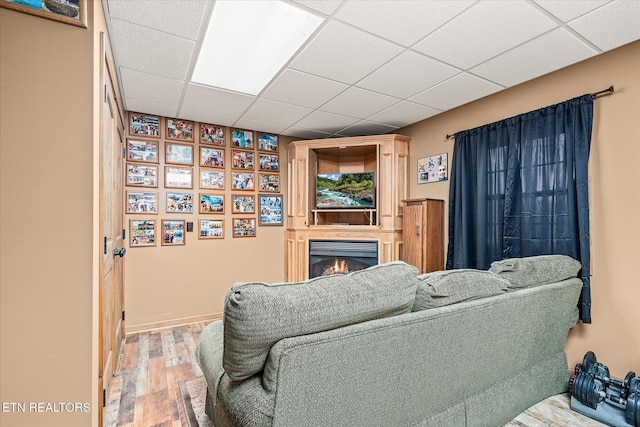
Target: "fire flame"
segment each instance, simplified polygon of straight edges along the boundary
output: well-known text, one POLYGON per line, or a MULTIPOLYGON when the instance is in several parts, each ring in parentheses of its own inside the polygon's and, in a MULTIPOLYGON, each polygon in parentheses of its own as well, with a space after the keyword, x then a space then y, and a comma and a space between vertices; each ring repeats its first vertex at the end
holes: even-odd
POLYGON ((340 259, 336 258, 334 264, 331 266, 325 269, 322 275, 343 274, 350 272, 347 265, 347 261, 344 259, 340 259))

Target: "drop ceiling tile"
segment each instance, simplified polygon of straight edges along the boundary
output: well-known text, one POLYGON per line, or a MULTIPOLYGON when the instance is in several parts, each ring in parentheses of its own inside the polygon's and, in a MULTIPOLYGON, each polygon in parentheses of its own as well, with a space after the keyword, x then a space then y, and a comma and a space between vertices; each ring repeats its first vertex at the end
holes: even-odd
POLYGON ((322 111, 334 113, 347 116, 356 117, 362 119, 367 117, 400 101, 400 99, 381 94, 355 87, 351 87, 321 107, 322 111))
POLYGON ((344 136, 358 136, 375 135, 386 134, 392 132, 398 128, 378 123, 365 120, 363 120, 353 125, 341 130, 337 133, 344 136))
POLYGON ((223 126, 233 126, 239 117, 217 113, 210 112, 201 110, 184 107, 180 109, 179 114, 180 117, 185 117, 198 122, 223 126))
POLYGON ((192 40, 196 40, 208 4, 208 0, 191 0, 187 2, 180 0, 163 0, 160 8, 157 2, 145 0, 107 0, 110 17, 136 23, 140 25, 183 37, 192 40))
POLYGON ((177 117, 177 109, 175 106, 160 104, 144 99, 140 99, 125 97, 124 100, 124 104, 125 110, 147 114, 169 117, 177 117))
POLYGON ((406 101, 403 101, 392 106, 369 117, 368 119, 376 122, 386 124, 390 126, 403 127, 417 122, 438 114, 442 111, 430 107, 406 101))
POLYGON ((293 127, 298 128, 314 130, 330 133, 334 133, 359 121, 359 119, 351 117, 320 111, 315 111, 310 114, 296 123, 295 123, 293 127))
POLYGON ((470 6, 475 1, 441 1, 388 0, 384 1, 348 1, 334 17, 372 33, 405 46, 410 46, 470 6))
POLYGON ((291 104, 312 108, 316 108, 323 104, 349 87, 348 85, 290 69, 286 69, 261 95, 265 98, 285 102, 291 104))
POLYGON ((400 46, 344 24, 332 20, 308 45, 291 63, 290 68, 349 84, 353 84, 398 54, 402 50, 400 46))
POLYGON ((472 69, 472 73, 480 76, 504 86, 509 87, 532 79, 586 59, 596 54, 594 50, 563 29, 559 28, 532 41, 499 56, 472 69))
POLYGON ((289 126, 298 121, 314 110, 307 108, 270 100, 257 99, 246 112, 242 118, 257 120, 289 126))
POLYGON ((604 51, 607 51, 631 42, 640 38, 640 1, 622 1, 618 0, 608 4, 569 23, 569 26, 604 51))
POLYGON ((195 84, 189 84, 186 91, 182 106, 184 108, 194 109, 233 116, 239 116, 254 102, 255 97, 248 95, 235 93, 207 87, 195 84))
POLYGON ((280 134, 288 127, 283 125, 245 118, 239 118, 234 125, 234 127, 238 128, 258 131, 271 133, 280 134))
POLYGON ((459 69, 450 66, 434 60, 414 51, 406 51, 401 54, 359 82, 357 86, 404 99, 416 94, 425 89, 459 73, 459 69))
POLYGON ((120 20, 114 19, 112 23, 112 45, 115 49, 114 57, 118 66, 176 79, 184 80, 186 77, 192 53, 194 49, 195 43, 186 39, 168 34, 152 29, 120 20))
POLYGON ((437 85, 432 87, 409 99, 420 104, 427 105, 445 111, 497 92, 505 88, 467 73, 462 73, 437 85))
POLYGON ((119 70, 122 84, 122 90, 126 93, 128 97, 140 99, 146 99, 152 102, 178 107, 184 86, 184 81, 172 79, 121 67, 119 70))
POLYGON ((459 67, 466 69, 470 68, 553 28, 557 25, 554 21, 533 6, 521 0, 504 1, 486 0, 477 3, 414 46, 415 50, 459 67))
POLYGON ((308 8, 329 16, 335 11, 342 2, 342 0, 294 0, 294 2, 308 8))
POLYGON ((612 0, 566 0, 562 1, 554 0, 535 0, 533 1, 562 21, 567 22, 595 9, 611 1, 612 0))
POLYGON ((290 127, 281 133, 283 134, 297 138, 306 139, 325 139, 331 135, 331 133, 323 132, 312 130, 298 128, 294 127, 290 127))

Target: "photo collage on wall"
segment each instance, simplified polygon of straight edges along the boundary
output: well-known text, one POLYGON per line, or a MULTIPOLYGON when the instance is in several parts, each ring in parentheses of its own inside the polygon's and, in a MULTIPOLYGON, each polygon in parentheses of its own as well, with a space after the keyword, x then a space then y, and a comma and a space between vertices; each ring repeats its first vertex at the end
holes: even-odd
POLYGON ((224 239, 227 231, 232 238, 255 237, 257 226, 283 226, 283 197, 281 193, 279 142, 278 135, 185 120, 129 112, 129 124, 126 141, 125 196, 126 213, 129 217, 129 247, 166 246, 186 245, 188 231, 195 231, 200 239, 224 239), (226 224, 225 214, 230 214, 231 224, 226 224), (197 221, 189 219, 197 215, 197 221), (172 214, 181 214, 181 219, 172 214))

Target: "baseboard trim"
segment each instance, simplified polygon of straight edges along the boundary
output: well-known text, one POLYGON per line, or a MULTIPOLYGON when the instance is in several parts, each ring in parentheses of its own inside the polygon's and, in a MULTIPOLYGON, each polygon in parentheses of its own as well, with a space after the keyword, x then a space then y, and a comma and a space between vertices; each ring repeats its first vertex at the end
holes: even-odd
POLYGON ((221 320, 223 319, 223 313, 210 313, 212 314, 201 315, 163 321, 129 326, 125 325, 125 335, 136 333, 152 331, 154 330, 168 328, 185 325, 202 322, 221 320))

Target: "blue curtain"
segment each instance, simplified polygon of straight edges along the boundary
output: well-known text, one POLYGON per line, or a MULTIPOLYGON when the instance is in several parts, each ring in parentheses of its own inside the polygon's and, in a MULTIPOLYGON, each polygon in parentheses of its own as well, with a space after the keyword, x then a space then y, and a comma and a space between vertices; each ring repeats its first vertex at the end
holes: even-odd
POLYGON ((582 262, 581 276, 584 284, 579 309, 583 323, 591 323, 589 207, 588 188, 588 166, 593 120, 593 95, 586 95, 561 103, 473 129, 456 133, 453 159, 450 178, 449 225, 449 241, 447 257, 447 269, 465 268, 488 269, 493 261, 509 258, 553 254, 568 255, 582 262))

